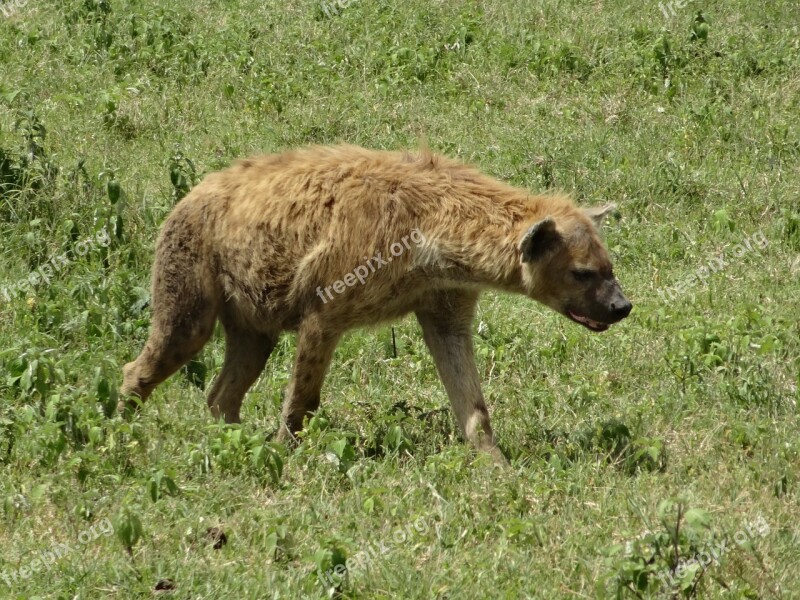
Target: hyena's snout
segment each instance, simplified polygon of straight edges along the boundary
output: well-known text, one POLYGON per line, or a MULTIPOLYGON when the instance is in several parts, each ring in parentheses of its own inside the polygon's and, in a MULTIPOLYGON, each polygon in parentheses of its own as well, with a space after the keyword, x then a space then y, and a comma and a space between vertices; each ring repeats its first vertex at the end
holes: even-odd
POLYGON ((612 323, 620 321, 628 316, 632 310, 633 306, 629 299, 624 295, 619 285, 617 283, 616 289, 609 303, 608 308, 609 315, 612 323))
POLYGON ((564 312, 569 318, 595 332, 605 331, 613 324, 625 319, 632 312, 632 303, 624 294, 618 282, 614 279, 605 281, 584 296, 585 300, 575 302, 566 306, 564 312))

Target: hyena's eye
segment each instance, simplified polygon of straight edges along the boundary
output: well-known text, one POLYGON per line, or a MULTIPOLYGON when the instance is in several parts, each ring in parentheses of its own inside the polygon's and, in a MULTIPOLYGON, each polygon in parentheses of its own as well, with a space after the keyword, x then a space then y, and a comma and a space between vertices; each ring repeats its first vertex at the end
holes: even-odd
POLYGON ((584 283, 590 282, 596 278, 599 272, 589 269, 576 269, 571 271, 572 276, 578 281, 584 283))

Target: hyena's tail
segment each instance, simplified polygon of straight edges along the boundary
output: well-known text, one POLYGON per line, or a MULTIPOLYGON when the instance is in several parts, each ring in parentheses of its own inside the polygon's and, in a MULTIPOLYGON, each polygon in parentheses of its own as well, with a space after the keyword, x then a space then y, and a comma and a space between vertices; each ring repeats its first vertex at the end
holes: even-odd
POLYGON ((151 303, 152 317, 150 333, 144 348, 136 360, 123 366, 123 377, 121 410, 133 408, 146 399, 157 385, 161 383, 198 353, 212 334, 222 298, 212 264, 212 254, 208 249, 207 220, 210 210, 197 189, 177 205, 164 224, 157 243, 153 269, 151 303))

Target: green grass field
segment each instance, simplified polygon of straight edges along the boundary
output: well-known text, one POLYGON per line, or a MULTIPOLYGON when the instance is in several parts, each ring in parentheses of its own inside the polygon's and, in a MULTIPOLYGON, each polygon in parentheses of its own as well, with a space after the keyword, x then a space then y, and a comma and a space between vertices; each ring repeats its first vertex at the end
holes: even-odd
POLYGON ((800 598, 800 324, 800 5, 793 0, 640 2, 557 0, 346 2, 63 0, 7 0, 0 4, 0 518, 0 598, 466 598, 800 598), (223 362, 221 331, 190 366, 159 387, 140 415, 127 422, 115 414, 121 366, 139 353, 149 328, 149 274, 157 228, 180 197, 206 174, 246 155, 317 143, 344 142, 385 149, 414 148, 421 142, 531 191, 562 189, 584 204, 618 203, 604 233, 623 287, 635 305, 631 318, 598 336, 523 298, 487 293, 481 300, 473 338, 496 433, 512 465, 501 470, 463 444, 414 318, 395 323, 396 357, 390 327, 351 333, 340 345, 323 392, 323 406, 295 450, 265 439, 277 428, 281 397, 290 375, 295 340, 284 337, 245 402, 241 428, 213 423, 203 392, 223 362))

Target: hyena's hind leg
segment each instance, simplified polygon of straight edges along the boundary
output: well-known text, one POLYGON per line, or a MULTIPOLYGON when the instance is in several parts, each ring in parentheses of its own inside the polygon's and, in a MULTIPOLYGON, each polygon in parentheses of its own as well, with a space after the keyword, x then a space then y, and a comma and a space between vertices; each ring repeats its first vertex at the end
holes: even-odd
POLYGON ((225 329, 226 343, 225 357, 222 369, 208 396, 208 405, 215 418, 223 417, 227 423, 238 423, 240 419, 240 410, 244 396, 262 372, 268 358, 277 343, 279 334, 262 334, 251 331, 247 328, 238 326, 223 318, 223 325, 225 329))
MULTIPOLYGON (((154 318, 149 336, 144 348, 137 358, 123 367, 123 384, 121 390, 122 399, 119 405, 121 411, 133 409, 146 400, 155 388, 195 356, 201 350, 212 334, 216 316, 212 304, 203 304, 199 298, 198 303, 193 310, 183 310, 176 307, 158 319, 154 318)), ((154 306, 154 311, 160 310, 154 306)))
POLYGON ((154 263, 151 304, 152 316, 149 337, 140 355, 134 361, 124 365, 119 410, 124 411, 136 408, 151 394, 155 387, 175 372, 201 350, 212 334, 220 304, 214 279, 203 256, 196 249, 198 238, 194 224, 176 209, 165 225, 158 244, 154 263))

